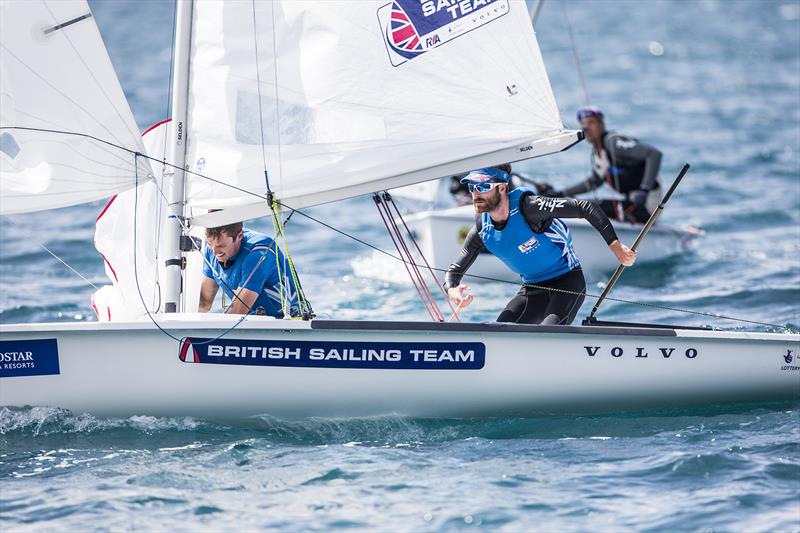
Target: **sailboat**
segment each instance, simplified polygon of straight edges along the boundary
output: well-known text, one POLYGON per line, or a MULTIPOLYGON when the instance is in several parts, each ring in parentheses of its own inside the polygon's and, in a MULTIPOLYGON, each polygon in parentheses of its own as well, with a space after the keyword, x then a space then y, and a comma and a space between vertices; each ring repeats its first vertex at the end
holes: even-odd
POLYGON ((193 239, 203 228, 270 214, 277 201, 287 211, 414 183, 483 166, 558 152, 581 140, 578 132, 563 128, 524 3, 509 0, 419 1, 242 2, 178 1, 171 116, 141 138, 85 0, 38 0, 1 4, 0 213, 9 214, 62 207, 116 195, 98 219, 97 242, 113 284, 93 295, 99 322, 0 324, 0 407, 51 406, 100 415, 189 415, 205 417, 242 417, 267 413, 279 417, 400 415, 434 417, 585 413, 750 401, 795 401, 800 399, 799 335, 636 325, 596 326, 535 326, 514 324, 387 321, 294 320, 195 312, 199 254, 193 239))
MULTIPOLYGON (((412 212, 403 219, 413 233, 425 258, 440 270, 444 270, 458 256, 468 231, 475 223, 475 213, 472 205, 426 209, 412 212)), ((690 226, 680 227, 660 223, 650 231, 647 239, 638 251, 637 264, 664 260, 691 249, 697 238, 704 234, 702 229, 690 226)), ((599 273, 612 272, 618 265, 605 244, 588 221, 581 219, 566 219, 566 223, 570 230, 577 253, 584 271, 599 273)), ((377 250, 368 255, 360 257, 351 263, 354 273, 362 276, 396 282, 404 279, 401 264, 377 250)), ((489 252, 479 256, 470 268, 467 278, 478 282, 486 280, 498 280, 508 282, 519 282, 519 277, 489 252)), ((633 242, 643 227, 639 224, 624 222, 614 222, 615 231, 622 242, 633 242)), ((441 191, 434 189, 434 195, 424 196, 424 202, 432 199, 441 191)), ((402 190, 393 194, 401 197, 405 194, 402 190)))

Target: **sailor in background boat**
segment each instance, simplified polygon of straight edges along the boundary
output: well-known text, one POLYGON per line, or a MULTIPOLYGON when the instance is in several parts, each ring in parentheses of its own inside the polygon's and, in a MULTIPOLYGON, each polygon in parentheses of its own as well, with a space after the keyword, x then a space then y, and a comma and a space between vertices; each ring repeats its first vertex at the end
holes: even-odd
POLYGON ((300 316, 300 308, 295 277, 290 270, 284 255, 272 238, 243 227, 242 222, 206 229, 207 245, 204 249, 204 277, 201 283, 199 312, 209 312, 219 287, 223 288, 225 295, 232 300, 225 312, 232 314, 258 314, 282 318, 286 316, 300 316))
POLYGON ((577 111, 577 117, 588 141, 593 147, 591 157, 592 175, 584 181, 563 190, 556 190, 546 183, 538 184, 537 187, 543 195, 557 197, 569 197, 594 190, 601 186, 604 182, 626 197, 623 201, 605 200, 599 202, 604 212, 611 218, 621 221, 637 223, 644 223, 659 204, 661 197, 660 185, 657 179, 662 156, 661 152, 652 146, 640 142, 636 139, 606 129, 602 111, 594 106, 587 106, 577 111))
POLYGON ((470 189, 476 213, 476 224, 467 235, 460 255, 447 271, 445 284, 449 298, 461 309, 473 301, 469 286, 460 283, 463 276, 482 250, 487 249, 521 277, 524 285, 497 318, 497 322, 507 322, 537 324, 571 324, 585 297, 585 281, 581 267, 572 245, 572 239, 568 227, 558 218, 585 218, 596 228, 620 263, 628 267, 635 262, 636 253, 620 242, 609 219, 597 205, 586 200, 537 196, 533 189, 520 187, 508 192, 509 174, 499 166, 472 171, 462 180, 470 189))

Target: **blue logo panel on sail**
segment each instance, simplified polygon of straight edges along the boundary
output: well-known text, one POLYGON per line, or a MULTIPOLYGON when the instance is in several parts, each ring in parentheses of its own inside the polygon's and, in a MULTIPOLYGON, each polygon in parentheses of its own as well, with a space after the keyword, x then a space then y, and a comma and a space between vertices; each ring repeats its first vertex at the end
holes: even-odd
POLYGON ((443 45, 508 13, 510 8, 509 0, 394 0, 378 9, 377 14, 381 32, 389 54, 390 63, 394 66, 398 66, 432 49, 443 45))
POLYGON ((370 369, 406 369, 479 370, 485 366, 485 347, 484 343, 460 342, 445 343, 387 342, 383 343, 369 342, 331 342, 186 338, 182 341, 179 353, 180 360, 189 363, 261 366, 370 369))
POLYGON ((47 375, 56 375, 60 374, 57 339, 40 339, 38 340, 0 341, 0 378, 11 377, 47 375))

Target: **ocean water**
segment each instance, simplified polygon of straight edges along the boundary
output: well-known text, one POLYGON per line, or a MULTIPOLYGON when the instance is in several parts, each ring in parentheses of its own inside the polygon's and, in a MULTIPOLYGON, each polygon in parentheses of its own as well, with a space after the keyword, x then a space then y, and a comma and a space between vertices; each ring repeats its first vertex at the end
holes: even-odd
MULTIPOLYGON (((228 528, 289 530, 561 530, 800 531, 800 406, 780 404, 582 417, 432 420, 399 418, 281 420, 265 416, 225 424, 194 418, 102 418, 50 408, 0 410, 0 530, 183 530, 228 528)), ((564 122, 575 127, 574 110, 588 100, 604 109, 609 127, 635 136, 663 150, 662 177, 668 183, 686 160, 693 167, 661 218, 665 223, 702 226, 707 234, 686 254, 627 270, 613 294, 623 300, 605 303, 601 318, 712 326, 733 330, 800 330, 800 4, 796 1, 597 1, 545 2, 537 27, 537 36, 564 122), (569 30, 584 78, 579 77, 569 30), (775 325, 755 325, 735 318, 775 325)), ((88 301, 94 287, 107 283, 101 260, 92 245, 94 222, 104 203, 0 219, 0 322, 95 320, 88 301), (70 265, 82 278, 57 261, 47 249, 70 265)), ((349 262, 373 250, 297 215, 286 228, 303 283, 318 313, 331 318, 426 320, 426 313, 407 285, 356 277, 349 262)), ((141 130, 167 116, 172 7, 169 2, 93 0, 90 4, 141 130)), ((312 216, 387 251, 391 247, 368 197, 309 209, 312 216)), ((588 146, 581 144, 561 154, 520 164, 518 168, 559 186, 575 182, 589 173, 588 146)), ((517 287, 501 282, 472 282, 477 298, 463 318, 476 321, 491 320, 517 287)), ((594 273, 586 280, 597 294, 609 273, 594 273)))

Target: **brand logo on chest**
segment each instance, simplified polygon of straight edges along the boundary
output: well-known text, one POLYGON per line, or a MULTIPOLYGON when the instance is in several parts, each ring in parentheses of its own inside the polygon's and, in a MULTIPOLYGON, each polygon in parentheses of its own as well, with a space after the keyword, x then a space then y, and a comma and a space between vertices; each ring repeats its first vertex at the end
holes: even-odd
POLYGON ((531 238, 518 246, 518 248, 522 253, 527 254, 535 250, 540 244, 540 243, 536 237, 531 237, 531 238))

